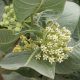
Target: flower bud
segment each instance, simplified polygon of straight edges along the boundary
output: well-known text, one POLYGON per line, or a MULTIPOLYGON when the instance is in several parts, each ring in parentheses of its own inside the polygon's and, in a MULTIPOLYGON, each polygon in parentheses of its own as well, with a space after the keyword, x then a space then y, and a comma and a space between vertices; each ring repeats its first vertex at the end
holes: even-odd
POLYGON ((9 6, 5 6, 5 12, 8 12, 10 8, 9 6))
POLYGON ((5 24, 2 22, 0 22, 0 26, 3 26, 5 24))
POLYGON ((14 30, 17 32, 21 31, 21 28, 20 27, 16 27, 14 30))
POLYGON ((13 4, 12 5, 11 3, 10 8, 13 9, 13 4))
POLYGON ((6 13, 4 13, 2 17, 4 18, 2 19, 6 19, 8 17, 6 13))
POLYGON ((4 21, 4 25, 6 26, 9 25, 9 21, 4 21))

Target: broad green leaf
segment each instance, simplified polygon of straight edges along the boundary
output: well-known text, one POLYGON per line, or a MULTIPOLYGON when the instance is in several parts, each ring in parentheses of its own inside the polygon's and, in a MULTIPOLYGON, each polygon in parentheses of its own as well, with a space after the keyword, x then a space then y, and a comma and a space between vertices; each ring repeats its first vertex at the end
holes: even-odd
POLYGON ((35 78, 41 76, 41 74, 40 74, 34 70, 30 68, 23 67, 15 71, 18 73, 24 76, 32 78, 35 77, 35 78), (23 74, 23 72, 24 72, 24 73, 23 74))
POLYGON ((67 74, 71 73, 75 71, 78 71, 80 68, 80 42, 74 46, 73 51, 74 52, 70 53, 70 57, 66 60, 63 62, 59 64, 58 62, 56 65, 56 73, 61 74, 67 74))
POLYGON ((78 25, 77 25, 75 30, 73 34, 73 38, 77 41, 80 40, 80 19, 79 17, 78 25))
MULTIPOLYGON (((34 55, 32 54, 36 52, 34 50, 33 53, 27 52, 18 53, 14 54, 16 53, 13 54, 11 53, 6 56, 0 63, 0 66, 3 68, 11 70, 15 70, 20 68, 21 67, 29 67, 33 69, 43 75, 51 78, 54 79, 55 71, 55 64, 51 65, 50 63, 40 60, 36 60, 34 56, 33 58, 34 55)), ((37 53, 38 53, 38 52, 37 51, 37 53)))
POLYGON ((33 58, 28 65, 28 67, 29 67, 35 70, 43 75, 48 77, 54 79, 55 75, 55 64, 51 64, 47 62, 42 60, 42 61, 37 60, 33 58))
POLYGON ((57 16, 61 15, 62 11, 63 11, 66 0, 44 0, 44 2, 42 6, 41 7, 42 10, 44 10, 43 13, 43 17, 59 17, 57 16))
POLYGON ((19 69, 20 67, 24 67, 24 66, 27 61, 28 57, 30 57, 31 53, 29 52, 22 52, 20 53, 10 53, 8 54, 1 60, 0 65, 1 67, 6 69, 13 70, 19 69))
POLYGON ((72 37, 71 40, 68 44, 68 46, 71 46, 72 47, 76 45, 77 43, 72 37))
POLYGON ((80 15, 79 11, 80 13, 80 7, 75 3, 67 1, 65 5, 65 7, 62 15, 58 20, 58 21, 60 24, 61 25, 66 27, 67 28, 73 33, 77 25, 79 20, 80 15))
POLYGON ((13 2, 16 15, 17 19, 20 21, 22 21, 33 13, 36 8, 37 10, 37 8, 40 4, 42 0, 32 0, 34 1, 30 0, 14 0, 13 2))
POLYGON ((22 21, 26 18, 30 16, 30 15, 39 11, 46 10, 51 10, 53 12, 53 16, 55 13, 56 15, 60 13, 61 13, 64 7, 65 1, 67 0, 32 0, 34 1, 30 0, 14 0, 13 4, 14 2, 14 7, 17 18, 19 21, 22 21))
POLYGON ((2 16, 4 9, 4 5, 5 7, 3 0, 0 0, 0 21, 2 20, 2 16))
POLYGON ((2 50, 4 52, 8 51, 14 44, 18 39, 20 37, 18 35, 14 35, 12 31, 4 29, 0 29, 0 50, 2 50))
MULTIPOLYGON (((73 33, 78 23, 79 18, 80 14, 80 12, 79 14, 80 9, 78 5, 72 2, 67 2, 63 13, 62 18, 61 18, 58 20, 59 22, 62 26, 66 26, 69 30, 73 31, 71 32, 73 33)), ((57 63, 56 68, 56 73, 61 74, 66 74, 71 73, 79 69, 80 67, 80 57, 79 59, 80 55, 80 48, 79 50, 80 46, 80 42, 78 42, 74 48, 73 51, 73 53, 71 53, 69 59, 66 60, 62 63, 61 64, 57 63)), ((75 43, 73 41, 73 43, 71 45, 75 43)))

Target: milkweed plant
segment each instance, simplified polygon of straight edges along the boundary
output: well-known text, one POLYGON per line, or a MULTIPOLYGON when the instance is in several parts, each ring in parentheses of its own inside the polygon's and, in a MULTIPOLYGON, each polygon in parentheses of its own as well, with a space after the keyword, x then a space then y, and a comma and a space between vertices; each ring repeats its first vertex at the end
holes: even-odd
POLYGON ((40 75, 45 76, 53 80, 54 78, 55 80, 55 73, 58 74, 69 74, 74 72, 80 70, 80 40, 79 42, 80 36, 79 20, 80 14, 79 15, 80 9, 80 7, 75 3, 64 0, 21 0, 14 0, 11 2, 9 2, 6 4, 5 5, 3 0, 0 0, 0 3, 3 5, 0 5, 1 9, 0 10, 0 34, 0 55, 1 53, 0 65, 1 69, 2 69, 14 72, 12 71, 14 71, 27 76, 28 78, 29 76, 34 78, 35 76, 38 77, 38 75, 36 75, 36 73, 40 75), (23 69, 24 67, 24 69, 26 73, 24 73, 23 69))

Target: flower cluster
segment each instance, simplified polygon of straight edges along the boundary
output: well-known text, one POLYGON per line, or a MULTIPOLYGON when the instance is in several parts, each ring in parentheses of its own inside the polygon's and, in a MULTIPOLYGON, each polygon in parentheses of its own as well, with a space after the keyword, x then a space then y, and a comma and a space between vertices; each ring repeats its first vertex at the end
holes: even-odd
POLYGON ((71 36, 71 32, 67 29, 65 27, 61 28, 60 27, 58 23, 54 23, 53 22, 49 23, 47 27, 46 28, 45 30, 44 28, 43 39, 40 39, 41 49, 42 53, 38 54, 35 56, 37 60, 38 59, 48 60, 51 64, 55 62, 59 62, 60 63, 64 61, 64 59, 67 59, 70 52, 72 52, 72 47, 68 47, 68 44, 71 39, 70 36, 71 36))
POLYGON ((16 17, 14 11, 13 5, 12 4, 9 6, 5 6, 4 14, 3 14, 2 18, 2 22, 0 22, 0 26, 8 28, 9 30, 13 30, 18 32, 19 31, 21 30, 23 26, 22 27, 22 23, 18 22, 17 23, 16 17))
POLYGON ((20 40, 19 44, 14 47, 13 51, 14 53, 23 51, 28 50, 34 49, 36 45, 35 45, 31 39, 27 39, 27 37, 23 35, 20 36, 20 40))

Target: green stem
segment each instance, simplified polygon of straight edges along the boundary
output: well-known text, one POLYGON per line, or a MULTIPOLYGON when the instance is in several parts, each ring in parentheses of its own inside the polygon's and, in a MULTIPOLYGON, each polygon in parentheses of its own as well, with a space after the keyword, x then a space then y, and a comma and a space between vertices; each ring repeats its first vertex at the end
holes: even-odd
POLYGON ((41 2, 37 9, 33 12, 35 13, 38 12, 41 7, 43 4, 45 0, 41 0, 41 2))
POLYGON ((33 26, 34 20, 33 19, 33 15, 31 15, 31 26, 33 26))

